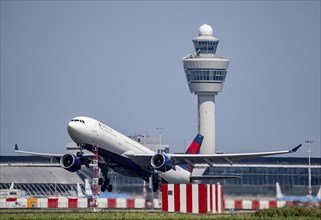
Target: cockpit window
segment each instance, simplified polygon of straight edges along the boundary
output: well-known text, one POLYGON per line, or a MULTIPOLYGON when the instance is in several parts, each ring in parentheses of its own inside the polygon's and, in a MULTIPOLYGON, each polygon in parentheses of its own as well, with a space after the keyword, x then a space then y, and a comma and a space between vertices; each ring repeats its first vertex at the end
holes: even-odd
POLYGON ((72 119, 71 121, 77 122, 81 122, 81 123, 85 124, 85 121, 80 119, 72 119))

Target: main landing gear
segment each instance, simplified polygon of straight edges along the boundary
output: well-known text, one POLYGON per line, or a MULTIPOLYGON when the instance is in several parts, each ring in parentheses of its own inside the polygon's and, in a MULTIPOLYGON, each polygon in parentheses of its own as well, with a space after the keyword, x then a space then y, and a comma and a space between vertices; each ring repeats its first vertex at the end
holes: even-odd
POLYGON ((108 192, 111 192, 113 188, 111 184, 110 185, 110 180, 107 175, 108 173, 109 168, 108 165, 104 164, 102 165, 100 165, 101 170, 103 177, 104 178, 99 178, 98 184, 101 186, 101 191, 104 192, 106 191, 106 188, 108 192))
POLYGON ((159 180, 158 173, 155 173, 151 175, 152 187, 153 192, 157 192, 159 187, 159 180))
MULTIPOLYGON (((111 184, 110 185, 110 180, 107 175, 109 170, 109 166, 106 164, 104 164, 98 163, 98 165, 101 170, 103 177, 98 179, 98 184, 101 188, 101 191, 104 192, 107 190, 109 192, 111 192, 113 188, 111 184)), ((79 144, 78 146, 80 149, 80 151, 76 153, 76 155, 79 159, 80 157, 81 165, 85 165, 88 168, 90 168, 89 163, 90 165, 90 160, 86 157, 82 156, 85 154, 82 152, 82 148, 79 144)))
POLYGON ((111 192, 113 188, 111 184, 109 184, 110 182, 109 178, 103 179, 104 178, 99 178, 99 184, 101 187, 101 191, 104 192, 106 191, 106 188, 108 192, 111 192))

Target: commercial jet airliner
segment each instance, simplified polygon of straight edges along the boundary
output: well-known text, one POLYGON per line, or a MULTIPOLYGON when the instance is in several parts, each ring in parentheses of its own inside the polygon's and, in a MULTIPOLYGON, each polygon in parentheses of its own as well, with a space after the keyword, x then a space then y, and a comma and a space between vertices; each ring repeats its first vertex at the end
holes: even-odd
POLYGON ((82 164, 88 167, 93 157, 82 154, 82 148, 93 152, 94 146, 98 147, 99 162, 99 166, 102 176, 99 180, 99 185, 101 185, 101 191, 112 191, 112 186, 107 175, 110 169, 123 175, 141 178, 146 181, 150 181, 154 191, 158 191, 159 177, 165 183, 190 183, 197 180, 221 178, 234 178, 237 176, 196 176, 192 175, 191 168, 198 164, 204 164, 208 166, 212 166, 216 163, 227 163, 232 164, 239 159, 291 153, 296 152, 300 147, 300 145, 290 150, 267 152, 253 153, 227 154, 198 154, 202 143, 203 137, 199 133, 189 147, 185 154, 174 154, 156 153, 124 135, 118 132, 102 122, 88 117, 74 117, 68 124, 67 130, 69 135, 79 148, 79 151, 76 155, 72 154, 52 154, 22 151, 18 149, 17 144, 15 147, 15 152, 54 158, 58 161, 63 168, 71 172, 75 172, 81 169, 82 164), (188 165, 188 171, 179 165, 188 165))

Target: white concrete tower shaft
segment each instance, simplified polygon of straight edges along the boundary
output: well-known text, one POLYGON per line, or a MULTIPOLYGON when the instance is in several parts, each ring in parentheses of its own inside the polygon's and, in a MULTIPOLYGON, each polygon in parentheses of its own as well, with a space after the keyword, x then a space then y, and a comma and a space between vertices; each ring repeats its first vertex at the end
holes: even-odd
POLYGON ((213 95, 208 95, 204 94, 206 95, 198 95, 198 127, 199 133, 203 135, 205 137, 201 149, 201 153, 215 153, 215 100, 215 96, 213 95))
POLYGON ((183 60, 185 73, 190 91, 198 96, 198 132, 205 137, 204 138, 200 153, 207 154, 212 154, 216 152, 215 149, 215 95, 222 91, 227 72, 229 61, 226 59, 221 58, 216 55, 216 50, 219 40, 213 36, 213 29, 208 25, 204 24, 199 29, 199 36, 193 39, 194 48, 196 52, 188 55, 183 60))

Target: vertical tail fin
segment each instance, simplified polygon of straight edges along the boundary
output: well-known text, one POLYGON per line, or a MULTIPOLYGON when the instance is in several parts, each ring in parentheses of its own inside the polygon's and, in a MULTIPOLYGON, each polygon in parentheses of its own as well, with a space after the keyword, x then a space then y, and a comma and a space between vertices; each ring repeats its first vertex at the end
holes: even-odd
POLYGON ((281 190, 280 186, 278 182, 276 182, 276 195, 277 199, 282 199, 280 198, 284 197, 281 191, 281 190))
MULTIPOLYGON (((195 154, 199 153, 202 143, 204 137, 202 135, 198 134, 197 134, 193 141, 190 145, 186 152, 186 154, 195 154)), ((193 167, 189 165, 188 166, 188 170, 191 174, 193 170, 193 167)))
POLYGON ((198 134, 198 136, 197 134, 193 141, 190 145, 186 152, 186 154, 197 154, 200 150, 202 142, 204 137, 202 135, 198 134))
POLYGON ((319 190, 316 196, 318 198, 316 199, 321 199, 321 185, 319 189, 319 190))

